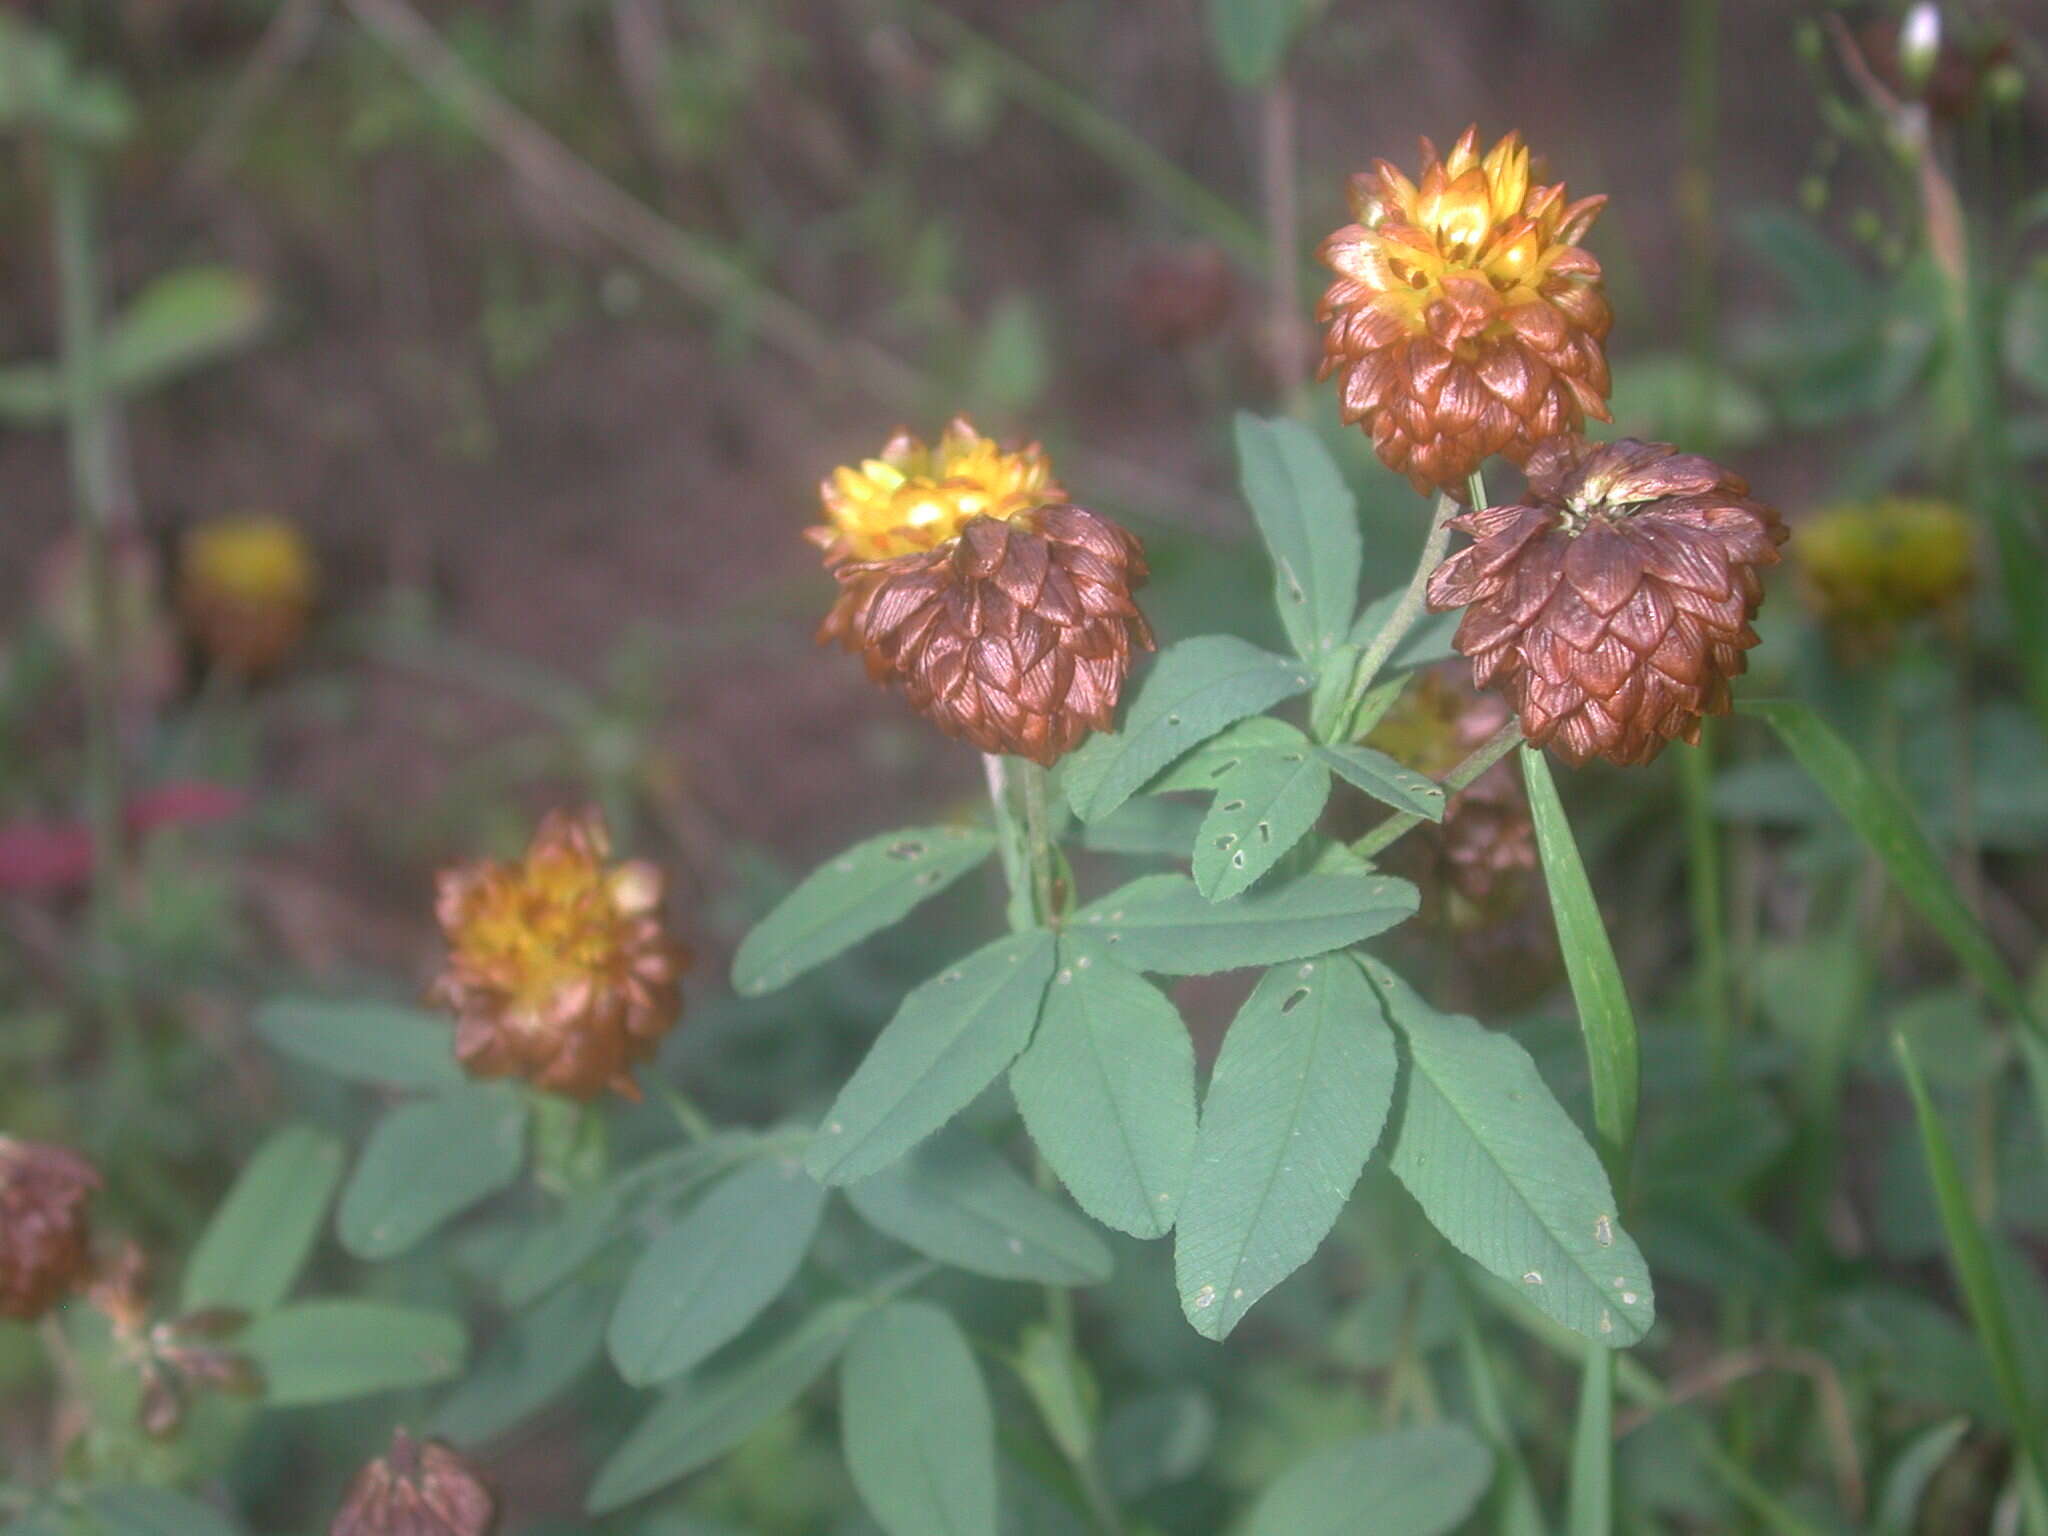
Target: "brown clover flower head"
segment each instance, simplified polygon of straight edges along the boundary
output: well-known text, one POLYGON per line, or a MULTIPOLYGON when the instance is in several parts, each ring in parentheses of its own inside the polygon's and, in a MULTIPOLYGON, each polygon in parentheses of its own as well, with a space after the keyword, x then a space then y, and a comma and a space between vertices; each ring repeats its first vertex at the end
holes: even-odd
POLYGON ((246 678, 274 673, 299 645, 311 615, 317 590, 317 569, 312 552, 300 530, 290 520, 268 513, 219 518, 199 525, 185 534, 179 549, 178 592, 180 612, 197 645, 209 659, 246 678))
POLYGON ((1494 452, 1523 463, 1538 441, 1581 428, 1587 415, 1606 421, 1610 378, 1602 343, 1612 321, 1596 260, 1578 245, 1606 201, 1598 196, 1567 203, 1564 185, 1532 185, 1529 150, 1513 132, 1481 155, 1474 126, 1442 158, 1425 138, 1420 179, 1414 183, 1384 159, 1351 179, 1350 198, 1357 221, 1329 235, 1318 254, 1338 275, 1323 295, 1318 317, 1327 327, 1321 377, 1338 376, 1342 417, 1369 432, 1380 459, 1424 493, 1439 488, 1461 496, 1468 476, 1494 452))
POLYGON ((664 932, 664 880, 658 868, 644 861, 611 862, 609 833, 600 813, 552 811, 541 823, 524 858, 511 864, 485 860, 443 871, 437 881, 436 914, 450 948, 448 963, 429 995, 456 1015, 455 1054, 478 1077, 520 1077, 548 1090, 586 1101, 610 1088, 637 1099, 629 1070, 648 1057, 679 1017, 681 977, 690 953, 664 932))
POLYGON ((386 1455, 367 1464, 356 1476, 329 1528, 329 1536, 487 1536, 497 1525, 496 1500, 475 1471, 457 1454, 437 1441, 418 1441, 399 1428, 386 1455))
POLYGON ((1600 756, 1624 765, 1649 762, 1671 738, 1697 742, 1701 717, 1730 709, 1729 681, 1743 670, 1756 635, 1749 625, 1762 599, 1761 569, 1777 562, 1786 531, 1773 509, 1749 497, 1745 481, 1711 461, 1664 445, 1630 440, 1595 445, 1570 435, 1545 442, 1529 458, 1525 501, 1468 511, 1450 523, 1475 541, 1442 562, 1429 581, 1432 609, 1466 608, 1454 643, 1473 663, 1474 682, 1503 692, 1532 744, 1549 746, 1575 766, 1600 756))
POLYGON ((1975 577, 1974 531, 1968 513, 1953 503, 1932 498, 1888 497, 1830 508, 1800 524, 1797 567, 1801 592, 1844 650, 1864 654, 1883 651, 1900 624, 1953 609, 1967 596, 1975 577))
POLYGON ((1049 766, 1091 731, 1109 728, 1133 652, 1153 642, 1132 595, 1148 576, 1142 548, 1132 535, 1104 516, 1067 503, 1036 446, 1003 455, 983 438, 967 449, 972 426, 956 418, 935 455, 900 434, 890 448, 900 462, 981 466, 971 475, 912 477, 888 492, 886 512, 864 524, 848 510, 883 505, 885 499, 854 493, 860 483, 877 484, 875 461, 827 480, 826 506, 835 528, 811 530, 841 586, 840 594, 819 631, 819 639, 862 654, 873 681, 900 684, 910 705, 944 732, 987 752, 1015 754, 1049 766), (854 557, 862 539, 889 548, 913 538, 930 542, 879 558, 854 557), (908 515, 912 520, 881 529, 879 521, 908 515))
POLYGON ((92 1195, 102 1186, 100 1174, 88 1161, 65 1148, 0 1136, 0 1316, 27 1321, 39 1318, 88 1278, 90 1269, 88 1207, 92 1195))

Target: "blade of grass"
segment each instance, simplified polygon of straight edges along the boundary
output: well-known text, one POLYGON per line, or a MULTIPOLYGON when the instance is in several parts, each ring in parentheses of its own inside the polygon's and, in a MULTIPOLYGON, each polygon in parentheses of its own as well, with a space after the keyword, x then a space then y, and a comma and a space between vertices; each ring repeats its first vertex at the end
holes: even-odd
POLYGON ((2039 1034, 2044 1030, 2012 972, 1952 882, 1903 795, 1873 772, 1841 736, 1803 703, 1786 700, 1748 700, 1737 708, 1770 724, 1819 788, 1876 854, 1904 898, 1941 937, 1972 977, 1994 998, 2039 1034))
POLYGON ((1639 1045, 1635 1022, 1616 958, 1548 765, 1540 750, 1524 746, 1521 756, 1543 867, 1564 960, 1585 1039, 1598 1143, 1619 1200, 1626 1202, 1640 1079, 1639 1045))
POLYGON ((1669 1391, 1650 1371, 1628 1355, 1618 1355, 1552 1321, 1503 1286, 1483 1280, 1474 1289, 1506 1319, 1561 1356, 1582 1365, 1591 1354, 1607 1355, 1613 1363, 1615 1390, 1628 1401, 1656 1412, 1675 1411, 1678 1425, 1704 1463, 1735 1500, 1755 1515, 1760 1529, 1774 1536, 1826 1536, 1823 1532, 1790 1509, 1723 1448, 1710 1431, 1696 1417, 1673 1404, 1669 1391))
POLYGON ((2026 1466, 2022 1485, 2030 1529, 2037 1536, 2048 1534, 2048 1495, 2042 1484, 2043 1419, 2029 1392, 2007 1303, 1988 1240, 1974 1210, 1946 1128, 1932 1102, 1918 1064, 1903 1033, 1894 1035, 1894 1048, 1912 1098, 1926 1166, 1934 1191, 1952 1266, 2026 1466))
POLYGON ((1613 1428, 1614 1354, 1598 1347, 1588 1352, 1584 1364, 1570 1463, 1567 1524, 1568 1536, 1608 1536, 1613 1528, 1613 1428))

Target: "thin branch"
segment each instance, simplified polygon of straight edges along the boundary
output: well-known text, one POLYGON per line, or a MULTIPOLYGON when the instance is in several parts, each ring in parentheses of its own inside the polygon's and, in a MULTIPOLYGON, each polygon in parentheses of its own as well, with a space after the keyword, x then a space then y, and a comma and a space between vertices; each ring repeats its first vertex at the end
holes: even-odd
POLYGON ((1809 1349, 1774 1350, 1758 1347, 1725 1355, 1671 1381, 1664 1403, 1631 1410, 1618 1417, 1614 1431, 1618 1440, 1666 1409, 1718 1393, 1764 1372, 1785 1371, 1805 1376, 1814 1388, 1823 1433, 1828 1443, 1840 1500, 1851 1516, 1859 1519, 1865 1507, 1866 1485, 1856 1441, 1850 1405, 1836 1369, 1825 1357, 1809 1349))
POLYGON ((284 0, 272 17, 240 75, 232 83, 178 173, 177 181, 188 190, 219 181, 235 164, 249 123, 268 105, 301 62, 311 53, 321 31, 327 0, 284 0))

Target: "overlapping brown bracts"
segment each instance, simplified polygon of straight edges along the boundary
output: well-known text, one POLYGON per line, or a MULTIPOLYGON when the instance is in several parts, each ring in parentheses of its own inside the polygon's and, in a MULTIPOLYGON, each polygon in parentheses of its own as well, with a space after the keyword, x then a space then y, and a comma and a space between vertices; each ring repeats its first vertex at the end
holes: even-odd
POLYGON ((900 683, 911 705, 948 735, 966 740, 984 752, 1015 754, 1048 766, 1077 745, 1090 730, 1108 729, 1135 649, 1151 647, 1153 637, 1132 596, 1148 576, 1142 548, 1134 536, 1100 514, 1058 502, 1002 519, 981 516, 965 523, 956 539, 939 549, 889 560, 838 566, 841 594, 819 634, 863 655, 871 679, 900 683))
POLYGON ((664 933, 663 874, 642 860, 609 864, 610 839, 601 814, 555 811, 543 820, 524 859, 513 865, 481 860, 440 874, 435 912, 450 945, 449 961, 429 995, 456 1015, 455 1055, 474 1076, 523 1078, 544 1089, 588 1101, 608 1088, 637 1099, 630 1071, 679 1020, 681 975, 690 962, 689 951, 664 933))
POLYGON ((1500 689, 1517 712, 1526 737, 1578 765, 1598 756, 1623 764, 1648 763, 1670 739, 1697 740, 1701 718, 1730 708, 1729 680, 1742 671, 1756 637, 1749 624, 1762 598, 1761 569, 1777 562, 1786 531, 1773 509, 1749 497, 1746 482, 1711 461, 1665 445, 1629 440, 1599 446, 1562 436, 1542 444, 1529 459, 1526 500, 1463 513, 1451 525, 1475 539, 1433 572, 1427 592, 1432 609, 1467 608, 1455 644, 1472 660, 1475 682, 1500 689))
POLYGON ((1469 128, 1443 159, 1425 138, 1419 183, 1383 160, 1351 180, 1350 199, 1358 221, 1329 235, 1318 254, 1339 275, 1323 294, 1318 317, 1327 327, 1321 377, 1338 376, 1343 418, 1367 430, 1381 459, 1423 492, 1440 488, 1462 497, 1467 477, 1495 452, 1521 463, 1538 441, 1582 427, 1587 416, 1606 420, 1610 377, 1602 344, 1612 321, 1596 260, 1578 245, 1606 200, 1597 196, 1566 203, 1564 184, 1531 185, 1529 150, 1511 133, 1481 157, 1475 128, 1469 128))
POLYGON ((0 1137, 0 1316, 23 1320, 39 1318, 88 1278, 90 1265, 88 1203, 103 1181, 89 1161, 64 1148, 0 1137))
POLYGON ((495 1499, 476 1473, 461 1457, 436 1441, 418 1442, 400 1428, 387 1455, 368 1464, 358 1473, 329 1529, 329 1536, 485 1536, 497 1527, 495 1499))

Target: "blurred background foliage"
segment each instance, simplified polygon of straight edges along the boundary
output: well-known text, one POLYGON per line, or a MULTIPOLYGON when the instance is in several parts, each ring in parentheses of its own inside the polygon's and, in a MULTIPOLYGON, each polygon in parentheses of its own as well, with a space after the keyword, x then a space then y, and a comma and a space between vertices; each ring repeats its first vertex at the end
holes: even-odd
MULTIPOLYGON (((430 872, 453 858, 514 849, 549 804, 602 804, 621 845, 668 868, 699 965, 662 1068, 727 1126, 815 1114, 908 984, 979 931, 973 901, 945 904, 769 1000, 734 1001, 720 979, 737 936, 818 855, 903 821, 940 821, 979 791, 974 766, 809 642, 828 587, 801 539, 821 472, 964 408, 991 431, 1044 438, 1069 489, 1143 533, 1156 571, 1146 608, 1164 640, 1213 629, 1278 642, 1229 447, 1232 410, 1297 411, 1316 424, 1361 497, 1369 592, 1399 583, 1423 533, 1422 508, 1309 382, 1314 241, 1343 221, 1346 173, 1463 128, 1522 129, 1556 176, 1613 199, 1593 241, 1615 298, 1616 427, 1731 457, 1796 528, 1748 692, 1809 699, 1905 788, 2003 952, 2035 980, 2048 907, 2048 614, 2037 547, 2048 399, 2041 9, 1953 0, 1928 68, 1899 60, 1900 7, 1743 0, 1268 0, 41 0, 0 15, 0 909, 0 1127, 87 1148, 109 1173, 108 1221, 158 1255, 168 1292, 229 1183, 286 1119, 319 1126, 306 1168, 359 1143, 378 1101, 265 1046, 254 1004, 282 992, 411 1000, 436 963, 430 872), (122 644, 90 657, 65 434, 58 144, 90 146, 105 283, 103 498, 122 644), (1796 554, 1807 521, 1890 493, 1957 508, 1968 573, 1934 600, 1844 619, 1796 554), (194 530, 252 512, 284 517, 318 574, 282 654, 263 662, 218 636, 192 583, 194 530), (84 671, 108 672, 127 867, 94 923, 84 671)), ((1666 1301, 1658 1374, 1622 1411, 1620 1529, 1984 1530, 2012 1468, 2008 1415, 1941 1262, 1944 1233, 1887 1038, 1912 1041, 2008 1273, 2033 1401, 2048 1393, 2048 1151, 1987 1005, 1873 877, 1867 853, 1767 736, 1741 722, 1717 734, 1718 776, 1691 802, 1676 757, 1640 776, 1576 774, 1566 788, 1646 1031, 1639 1232, 1666 1301), (1726 880, 1718 955, 1687 920, 1704 835, 1726 880)), ((1447 1261, 1378 1172, 1328 1249, 1224 1349, 1188 1334, 1157 1253, 1118 1243, 1116 1278, 1086 1295, 1109 1479, 1140 1530, 1224 1531, 1281 1472, 1344 1433, 1442 1417, 1514 1423, 1548 1493, 1565 1460, 1570 1366, 1461 1308, 1447 1261)), ((226 1490, 254 1529, 308 1529, 396 1414, 477 1446, 527 1531, 582 1530, 585 1485, 638 1410, 567 1326, 543 1397, 395 1380, 401 1396, 265 1413, 206 1397, 170 1448, 105 1447, 129 1482, 226 1490)), ((824 1404, 777 1413, 716 1467, 602 1528, 654 1533, 862 1531, 824 1404)), ((1437 1000, 1512 1024, 1575 1111, 1586 1090, 1549 926, 1518 913, 1475 934, 1448 922, 1403 941, 1437 1000)), ((530 1387, 501 1287, 506 1212, 493 1207, 445 1243, 372 1264, 322 1240, 306 1288, 477 1319, 477 1356, 530 1387)), ((0 1326, 0 1516, 41 1463, 48 1385, 31 1333, 0 1326)), ((1078 1530, 1031 1444, 1009 1447, 1018 1532, 1078 1530)), ((1015 1338, 1020 1295, 948 1274, 926 1287, 980 1334, 1015 1338)), ((1240 996, 1195 982, 1179 993, 1205 1062, 1240 996)), ((617 1118, 620 1160, 673 1137, 658 1102, 617 1118)))

